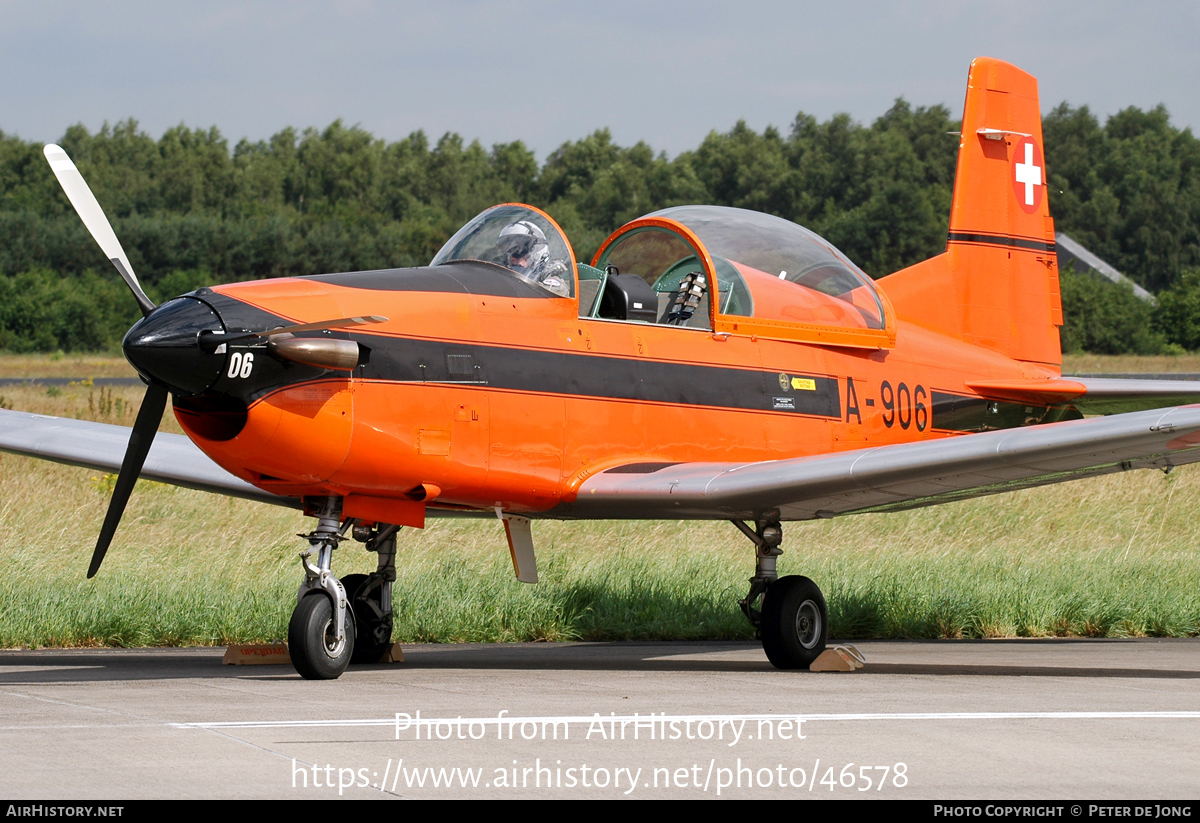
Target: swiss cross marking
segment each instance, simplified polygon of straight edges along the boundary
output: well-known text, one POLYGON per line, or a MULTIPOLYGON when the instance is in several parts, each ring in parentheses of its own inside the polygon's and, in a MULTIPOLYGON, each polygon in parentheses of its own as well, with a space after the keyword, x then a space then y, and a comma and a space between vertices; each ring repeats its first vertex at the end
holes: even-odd
POLYGON ((1025 205, 1030 206, 1035 205, 1034 192, 1034 186, 1041 186, 1042 174, 1042 168, 1034 163, 1033 148, 1032 143, 1024 143, 1024 162, 1015 163, 1015 176, 1018 183, 1024 184, 1025 190, 1025 205))
POLYGON ((1041 149, 1030 135, 1020 139, 1013 148, 1010 177, 1017 203, 1024 212, 1032 214, 1037 213, 1045 193, 1044 182, 1044 164, 1041 149))

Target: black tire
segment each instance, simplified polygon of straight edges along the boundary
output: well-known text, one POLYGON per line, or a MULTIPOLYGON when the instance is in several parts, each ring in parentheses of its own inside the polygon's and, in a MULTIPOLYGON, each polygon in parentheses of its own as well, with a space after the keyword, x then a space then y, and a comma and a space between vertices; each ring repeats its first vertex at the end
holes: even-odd
POLYGON ((340 579, 347 593, 348 601, 354 615, 355 631, 355 645, 351 660, 355 664, 364 664, 377 663, 391 645, 392 626, 390 621, 380 621, 371 605, 380 606, 380 588, 376 587, 369 592, 363 592, 372 577, 364 574, 352 574, 340 579), (371 600, 370 604, 362 600, 371 600))
POLYGON ((354 651, 355 627, 352 619, 346 620, 346 638, 340 646, 333 642, 334 612, 331 600, 324 592, 314 592, 301 599, 293 613, 289 624, 288 639, 289 653, 294 666, 299 674, 306 679, 315 680, 336 679, 346 670, 354 651))
POLYGON ((810 579, 800 576, 787 576, 777 580, 769 587, 764 597, 761 622, 761 635, 764 650, 771 664, 780 669, 807 669, 826 648, 828 633, 828 613, 825 600, 820 590, 810 579))

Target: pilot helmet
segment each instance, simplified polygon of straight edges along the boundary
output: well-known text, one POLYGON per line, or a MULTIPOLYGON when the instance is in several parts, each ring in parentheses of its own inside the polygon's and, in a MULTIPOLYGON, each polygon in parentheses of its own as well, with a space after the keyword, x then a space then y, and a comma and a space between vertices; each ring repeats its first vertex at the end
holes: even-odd
POLYGON ((501 231, 497 241, 497 249, 501 256, 503 264, 521 273, 535 270, 549 258, 549 250, 544 232, 530 221, 521 220, 508 225, 501 231))

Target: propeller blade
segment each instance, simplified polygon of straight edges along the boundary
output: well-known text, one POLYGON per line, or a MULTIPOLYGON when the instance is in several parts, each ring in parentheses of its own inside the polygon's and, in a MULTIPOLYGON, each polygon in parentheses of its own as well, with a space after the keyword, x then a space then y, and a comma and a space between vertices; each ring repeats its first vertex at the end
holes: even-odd
POLYGON ((95 576, 104 558, 149 451, 165 409, 168 391, 164 386, 150 383, 142 401, 96 546, 87 575, 89 579, 95 576))
POLYGON ((130 289, 144 316, 148 315, 156 305, 147 297, 134 273, 126 255, 101 207, 80 173, 65 151, 55 144, 46 144, 44 148, 44 154, 65 193, 83 222, 106 256, 113 264, 130 289))

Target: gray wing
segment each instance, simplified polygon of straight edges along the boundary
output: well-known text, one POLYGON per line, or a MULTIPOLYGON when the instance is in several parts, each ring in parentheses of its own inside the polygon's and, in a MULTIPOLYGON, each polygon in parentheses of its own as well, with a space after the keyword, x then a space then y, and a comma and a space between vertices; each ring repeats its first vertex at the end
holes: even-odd
MULTIPOLYGON (((0 410, 0 450, 17 454, 114 473, 119 472, 131 431, 126 427, 12 411, 0 410)), ((215 463, 186 436, 160 433, 155 438, 141 473, 141 478, 198 490, 254 500, 292 508, 302 508, 301 498, 276 495, 258 488, 234 476, 215 463)), ((426 510, 429 517, 495 517, 494 513, 431 506, 426 510)))
POLYGON ((904 509, 1137 468, 1162 468, 1200 461, 1200 406, 1185 406, 865 449, 822 456, 742 464, 724 463, 632 464, 598 473, 582 482, 576 499, 548 513, 552 516, 571 518, 659 519, 752 519, 765 510, 778 509, 782 520, 804 520, 856 513, 904 509))
MULTIPOLYGON (((131 430, 126 427, 12 411, 0 410, 0 450, 113 473, 119 472, 129 439, 131 430)), ((215 463, 185 436, 160 433, 155 438, 141 474, 141 478, 179 486, 296 508, 300 507, 300 499, 278 496, 262 490, 234 476, 215 463)))
POLYGON ((1083 396, 1074 399, 1072 403, 1082 414, 1116 414, 1190 403, 1200 403, 1200 381, 1184 379, 1170 379, 1165 374, 1151 379, 1140 378, 1130 379, 1107 377, 1085 377, 1069 376, 1064 379, 1083 384, 1087 390, 1083 396))

